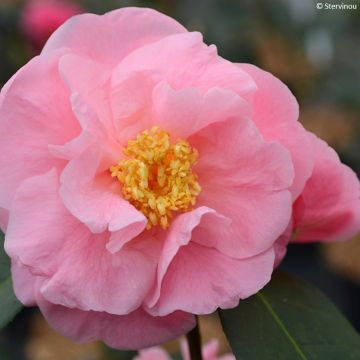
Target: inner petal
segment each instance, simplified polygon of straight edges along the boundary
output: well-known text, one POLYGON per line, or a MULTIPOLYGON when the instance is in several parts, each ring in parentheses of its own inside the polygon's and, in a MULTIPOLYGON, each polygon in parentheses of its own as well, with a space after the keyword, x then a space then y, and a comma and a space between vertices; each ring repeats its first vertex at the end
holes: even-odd
POLYGON ((182 212, 189 211, 195 205, 197 196, 202 190, 197 180, 197 176, 192 169, 198 158, 198 151, 190 146, 187 141, 179 139, 172 143, 168 132, 155 126, 138 134, 136 139, 129 141, 123 152, 128 157, 110 168, 111 176, 118 179, 122 186, 123 197, 127 200, 146 216, 148 220, 147 229, 159 224, 165 230, 168 226, 174 212, 182 212))

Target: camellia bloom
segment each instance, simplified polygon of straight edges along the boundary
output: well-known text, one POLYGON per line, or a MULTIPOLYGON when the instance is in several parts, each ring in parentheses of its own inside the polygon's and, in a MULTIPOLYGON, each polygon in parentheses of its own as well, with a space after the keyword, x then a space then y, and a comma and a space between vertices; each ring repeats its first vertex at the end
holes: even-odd
MULTIPOLYGON (((204 345, 202 349, 202 354, 203 360, 235 360, 235 356, 232 354, 226 354, 218 357, 219 348, 219 344, 217 340, 212 340, 204 345)), ((138 356, 133 359, 135 360, 171 360, 171 358, 165 350, 160 347, 154 347, 140 351, 138 356)), ((183 360, 191 360, 188 345, 186 341, 182 341, 181 344, 181 352, 183 360)))
POLYGON ((72 16, 79 14, 84 11, 80 7, 74 3, 64 0, 27 0, 26 4, 23 10, 21 18, 21 27, 26 37, 37 52, 40 52, 46 42, 52 33, 61 25, 72 16))
POLYGON ((15 293, 25 305, 38 305, 50 324, 65 336, 80 342, 101 339, 111 346, 126 349, 147 347, 164 342, 190 330, 195 324, 194 314, 207 314, 217 309, 235 307, 239 301, 257 292, 270 280, 275 263, 279 262, 295 229, 299 240, 326 239, 327 223, 336 222, 330 239, 350 235, 359 230, 359 183, 355 175, 347 168, 315 138, 306 132, 298 122, 298 105, 288 88, 271 75, 253 66, 233 64, 219 57, 214 46, 205 45, 200 34, 189 32, 174 20, 150 9, 125 8, 100 16, 86 14, 73 17, 53 34, 40 54, 18 71, 2 90, 0 100, 0 221, 6 234, 5 249, 11 258, 15 293), (318 178, 329 178, 337 190, 337 196, 328 196, 330 188, 321 188, 318 178), (315 191, 327 209, 311 197, 315 191))

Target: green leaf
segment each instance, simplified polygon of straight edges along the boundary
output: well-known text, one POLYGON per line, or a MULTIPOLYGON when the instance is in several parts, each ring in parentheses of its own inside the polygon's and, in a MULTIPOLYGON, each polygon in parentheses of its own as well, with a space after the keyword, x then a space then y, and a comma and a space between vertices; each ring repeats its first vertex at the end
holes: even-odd
POLYGON ((2 233, 0 235, 0 329, 6 326, 21 309, 22 305, 16 298, 14 294, 12 285, 10 269, 10 261, 5 253, 3 245, 4 241, 4 237, 2 233))
POLYGON ((296 359, 304 360, 309 359, 330 360, 347 359, 360 359, 360 339, 359 335, 326 296, 316 288, 290 275, 277 271, 273 276, 272 281, 262 290, 257 294, 241 302, 237 308, 219 311, 223 328, 228 340, 237 359, 265 360, 296 359))
POLYGON ((4 235, 0 230, 0 283, 5 280, 10 276, 10 261, 4 250, 4 235))
POLYGON ((131 360, 138 355, 137 351, 122 351, 115 349, 109 347, 104 344, 103 345, 103 351, 104 359, 109 360, 131 360))
POLYGON ((13 292, 11 277, 9 277, 0 284, 0 301, 1 305, 0 314, 0 329, 7 325, 13 318, 22 308, 22 304, 18 301, 13 292))

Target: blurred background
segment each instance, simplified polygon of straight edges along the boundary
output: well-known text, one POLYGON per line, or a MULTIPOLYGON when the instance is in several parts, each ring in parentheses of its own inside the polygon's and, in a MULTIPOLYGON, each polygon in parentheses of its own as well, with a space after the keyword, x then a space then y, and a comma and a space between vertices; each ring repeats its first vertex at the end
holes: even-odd
MULTIPOLYGON (((271 72, 287 84, 299 101, 301 111, 300 120, 306 128, 316 133, 337 150, 343 161, 352 167, 359 175, 360 167, 360 2, 355 0, 347 0, 345 4, 357 4, 357 10, 333 10, 317 9, 317 0, 142 0, 98 0, 60 1, 0 0, 0 88, 23 65, 40 51, 47 38, 61 23, 74 14, 84 12, 103 13, 116 8, 128 6, 142 6, 155 8, 175 18, 191 30, 202 31, 208 44, 216 44, 220 55, 234 62, 249 62, 271 72)), ((360 236, 349 242, 326 245, 291 245, 282 267, 315 284, 329 296, 360 332, 360 236)), ((46 324, 36 309, 23 309, 0 335, 0 359, 60 360, 85 359, 131 359, 135 354, 122 353, 106 348, 101 344, 75 345, 53 332, 46 324)), ((222 351, 229 350, 216 317, 208 316, 201 319, 201 329, 204 333, 205 340, 215 337, 220 338, 222 351)), ((174 342, 166 346, 172 351, 176 351, 178 344, 174 342)), ((334 4, 342 1, 329 1, 334 4)))

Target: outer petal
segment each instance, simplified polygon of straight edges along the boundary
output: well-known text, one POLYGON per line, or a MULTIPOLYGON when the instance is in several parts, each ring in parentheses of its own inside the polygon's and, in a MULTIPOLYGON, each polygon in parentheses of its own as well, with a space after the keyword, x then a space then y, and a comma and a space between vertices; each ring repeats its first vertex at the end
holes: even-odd
POLYGON ((270 280, 273 269, 274 259, 274 253, 272 249, 251 258, 243 259, 236 259, 225 255, 213 248, 199 245, 191 241, 187 246, 182 246, 179 250, 168 268, 165 276, 162 281, 160 298, 154 307, 148 310, 154 314, 165 315, 177 310, 181 310, 198 314, 208 314, 214 312, 218 307, 226 309, 235 307, 241 299, 249 297, 258 291, 270 280))
POLYGON ((19 264, 12 260, 11 269, 12 279, 14 291, 17 298, 26 306, 36 306, 36 300, 35 296, 36 292, 36 281, 37 277, 30 272, 27 268, 19 264))
POLYGON ((38 294, 37 301, 40 309, 50 324, 58 331, 65 336, 77 342, 87 342, 97 340, 102 340, 111 347, 123 349, 135 349, 144 348, 160 344, 173 339, 191 330, 195 325, 195 319, 193 315, 181 312, 176 312, 170 315, 163 317, 153 317, 140 309, 128 315, 124 316, 111 315, 106 313, 87 311, 82 311, 52 304, 48 302, 38 294))
POLYGON ((345 240, 357 234, 360 230, 360 183, 355 173, 348 167, 341 163, 336 152, 323 141, 311 134, 313 149, 315 156, 315 165, 313 173, 311 177, 308 181, 301 195, 294 205, 294 222, 295 240, 300 242, 319 241, 345 240))
POLYGON ((6 231, 7 226, 8 222, 8 216, 9 218, 8 210, 5 209, 0 207, 0 228, 3 233, 7 232, 6 231))
POLYGON ((313 166, 313 155, 311 149, 311 144, 306 131, 298 121, 299 113, 299 107, 295 98, 287 87, 278 79, 271 74, 249 64, 239 64, 240 68, 248 73, 254 80, 257 86, 257 90, 254 94, 252 100, 252 104, 254 112, 253 119, 265 139, 278 141, 288 149, 291 155, 294 166, 295 174, 294 182, 290 190, 295 198, 299 195, 311 174, 313 166))
POLYGON ((147 304, 150 308, 154 306, 159 299, 161 291, 162 282, 171 263, 181 247, 188 245, 192 237, 192 233, 195 228, 201 224, 201 226, 225 226, 229 224, 229 220, 216 213, 214 210, 206 207, 200 207, 190 212, 180 215, 174 220, 167 232, 163 233, 164 239, 164 244, 159 261, 157 272, 157 283, 152 294, 147 298, 147 304))
POLYGON ((57 66, 59 54, 44 58, 40 57, 35 58, 22 68, 11 81, 10 85, 5 88, 0 109, 0 133, 7 135, 0 138, 0 206, 8 209, 17 188, 24 178, 45 172, 55 166, 62 168, 64 164, 63 160, 54 159, 48 148, 48 144, 63 144, 78 134, 79 130, 78 124, 72 113, 68 99, 69 93, 59 77, 57 66), (37 79, 36 84, 33 79, 37 79))
POLYGON ((113 255, 106 250, 109 233, 98 235, 91 234, 88 229, 71 216, 64 207, 57 192, 59 186, 55 170, 46 174, 24 181, 18 191, 11 209, 9 225, 5 241, 5 249, 13 260, 30 268, 32 273, 45 277, 40 291, 50 301, 70 307, 75 307, 85 310, 105 311, 111 313, 122 314, 131 312, 139 306, 155 280, 155 273, 159 249, 158 241, 151 239, 138 239, 131 246, 113 255))
POLYGON ((196 230, 193 240, 205 246, 212 246, 231 257, 241 258, 256 255, 270 248, 278 237, 284 232, 290 220, 292 203, 291 196, 288 190, 293 180, 293 168, 289 154, 280 144, 264 141, 253 123, 241 117, 222 123, 213 124, 189 139, 191 143, 196 147, 200 154, 198 163, 194 168, 199 180, 202 190, 197 199, 197 204, 207 206, 232 220, 231 226, 218 227, 209 231, 205 228, 196 230))
POLYGON ((182 88, 193 87, 205 91, 213 87, 220 87, 235 91, 241 96, 246 96, 251 94, 256 88, 255 83, 249 75, 234 64, 219 57, 215 45, 208 46, 204 44, 200 33, 186 33, 182 34, 171 35, 156 42, 142 47, 129 54, 118 66, 115 71, 119 75, 128 73, 132 71, 147 71, 149 70, 157 72, 162 80, 166 81, 171 87, 177 90, 182 88))
POLYGON ((293 222, 291 221, 288 226, 284 233, 277 239, 274 245, 275 257, 274 269, 278 267, 285 256, 287 251, 287 246, 291 239, 293 227, 293 222))
POLYGON ((112 66, 116 64, 125 56, 137 48, 149 43, 151 43, 171 34, 186 32, 185 28, 173 19, 151 9, 137 8, 124 8, 113 11, 101 16, 90 14, 86 14, 73 17, 62 26, 52 35, 43 49, 42 54, 48 54, 59 48, 68 48, 70 52, 85 56, 112 66))

